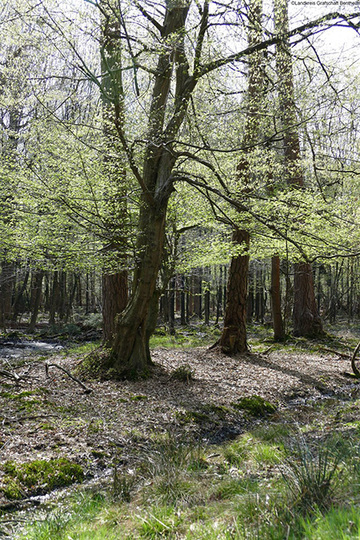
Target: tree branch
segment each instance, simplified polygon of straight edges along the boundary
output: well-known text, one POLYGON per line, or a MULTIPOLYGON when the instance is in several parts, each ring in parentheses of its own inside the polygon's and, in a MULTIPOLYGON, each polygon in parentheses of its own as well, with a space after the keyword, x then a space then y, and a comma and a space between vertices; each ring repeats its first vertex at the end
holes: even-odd
MULTIPOLYGON (((220 58, 217 60, 210 62, 199 69, 198 77, 201 77, 214 70, 233 62, 240 61, 243 57, 251 55, 255 52, 263 50, 273 45, 286 40, 304 32, 320 26, 326 26, 320 30, 325 31, 331 27, 331 25, 326 25, 327 21, 332 21, 339 19, 347 22, 346 26, 356 29, 359 29, 360 23, 355 24, 350 21, 354 18, 360 17, 360 12, 356 12, 347 16, 337 12, 332 12, 315 20, 297 27, 283 34, 275 35, 269 39, 255 45, 250 46, 237 53, 235 53, 225 58, 220 58)), ((307 38, 309 36, 305 36, 303 39, 307 38)))

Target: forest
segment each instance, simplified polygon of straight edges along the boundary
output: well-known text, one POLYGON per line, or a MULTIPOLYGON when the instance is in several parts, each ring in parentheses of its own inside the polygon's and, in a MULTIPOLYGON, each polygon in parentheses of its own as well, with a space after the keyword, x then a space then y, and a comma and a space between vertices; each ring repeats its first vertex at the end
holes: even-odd
POLYGON ((30 539, 113 539, 162 538, 185 539, 351 539, 360 537, 359 353, 360 349, 360 142, 358 138, 360 110, 360 9, 356 2, 225 0, 2 0, 0 7, 0 503, 0 537, 30 539))

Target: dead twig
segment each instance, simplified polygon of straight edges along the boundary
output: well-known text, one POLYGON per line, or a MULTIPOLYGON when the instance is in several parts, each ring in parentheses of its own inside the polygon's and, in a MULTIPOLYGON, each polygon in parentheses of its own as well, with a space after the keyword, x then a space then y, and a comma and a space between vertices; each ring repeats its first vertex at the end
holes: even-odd
POLYGON ((18 375, 15 373, 5 370, 0 370, 0 376, 3 376, 12 379, 17 383, 19 383, 22 378, 22 377, 18 375))
POLYGON ((57 364, 52 363, 50 364, 46 363, 45 365, 46 377, 49 377, 49 367, 54 367, 62 371, 81 386, 84 390, 84 393, 87 394, 91 393, 93 389, 88 388, 85 384, 75 377, 68 371, 61 366, 57 364))

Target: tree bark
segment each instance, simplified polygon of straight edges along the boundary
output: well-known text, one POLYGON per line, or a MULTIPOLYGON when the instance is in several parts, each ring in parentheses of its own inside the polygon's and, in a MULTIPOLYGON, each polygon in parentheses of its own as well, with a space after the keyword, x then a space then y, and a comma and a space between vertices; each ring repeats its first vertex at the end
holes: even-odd
MULTIPOLYGON (((224 321, 224 328, 219 343, 223 353, 231 355, 248 351, 246 328, 247 283, 248 275, 249 255, 245 253, 232 258, 229 270, 228 284, 226 298, 227 298, 224 321)), ((248 250, 251 237, 247 231, 235 229, 233 233, 233 241, 243 246, 248 250)))
MULTIPOLYGON (((229 272, 224 323, 224 328, 219 342, 222 350, 225 354, 233 354, 247 351, 246 324, 247 285, 249 265, 249 257, 247 253, 232 258, 229 272)), ((248 153, 259 140, 260 117, 259 112, 263 95, 262 53, 254 52, 249 59, 249 66, 246 121, 244 135, 242 143, 245 149, 237 167, 237 177, 240 190, 244 193, 248 193, 251 176, 251 170, 248 153)), ((262 12, 262 0, 251 0, 249 4, 249 16, 248 37, 249 47, 262 41, 262 26, 261 22, 262 12)), ((247 230, 233 229, 233 241, 242 244, 248 251, 250 240, 250 236, 247 230)))
MULTIPOLYGON (((279 83, 279 96, 282 126, 284 130, 284 158, 287 177, 287 184, 300 189, 304 187, 304 178, 301 166, 301 159, 295 102, 294 81, 292 65, 292 56, 288 40, 284 40, 276 45, 276 60, 279 83)), ((322 324, 316 306, 314 284, 311 265, 305 261, 294 264, 294 296, 293 319, 293 330, 295 335, 306 337, 319 336, 323 334, 322 324)), ((287 0, 275 0, 275 27, 278 33, 287 33, 289 28, 287 0)))
POLYGON ((119 378, 133 378, 140 374, 146 374, 151 364, 149 342, 154 323, 156 308, 154 304, 158 302, 158 298, 156 294, 156 283, 161 261, 165 232, 165 215, 166 207, 158 211, 152 208, 148 208, 144 205, 141 210, 140 225, 140 238, 142 242, 141 260, 135 273, 132 294, 126 307, 116 323, 116 331, 107 367, 111 368, 114 375, 119 378))
POLYGON ((283 341, 285 337, 284 327, 282 318, 281 305, 281 299, 280 276, 280 257, 276 255, 272 257, 271 265, 271 290, 270 288, 273 321, 274 341, 283 341))
POLYGON ((43 280, 44 272, 43 270, 39 270, 35 272, 34 283, 32 310, 30 322, 29 327, 29 333, 33 333, 35 330, 37 318, 40 306, 42 293, 42 284, 43 280))
POLYGON ((1 324, 4 328, 8 322, 12 319, 13 293, 15 281, 15 264, 7 262, 3 262, 2 266, 2 270, 0 276, 0 316, 1 324))
POLYGON ((116 121, 124 123, 124 97, 122 77, 122 72, 120 15, 117 11, 116 3, 112 6, 103 1, 102 10, 102 35, 101 58, 102 84, 105 91, 102 95, 103 135, 104 140, 103 171, 106 178, 111 195, 106 194, 107 208, 107 213, 104 218, 104 223, 107 233, 107 243, 104 247, 104 258, 110 258, 110 266, 114 265, 114 260, 121 269, 102 273, 102 307, 103 329, 103 342, 108 348, 112 345, 116 328, 116 319, 126 306, 128 298, 128 273, 125 268, 126 258, 126 218, 127 214, 125 161, 124 154, 116 127, 116 121))
POLYGON ((293 332, 295 336, 301 336, 310 338, 320 336, 323 332, 322 323, 316 307, 316 301, 314 291, 314 286, 312 269, 310 263, 297 263, 294 278, 294 297, 298 300, 294 302, 293 321, 293 332))

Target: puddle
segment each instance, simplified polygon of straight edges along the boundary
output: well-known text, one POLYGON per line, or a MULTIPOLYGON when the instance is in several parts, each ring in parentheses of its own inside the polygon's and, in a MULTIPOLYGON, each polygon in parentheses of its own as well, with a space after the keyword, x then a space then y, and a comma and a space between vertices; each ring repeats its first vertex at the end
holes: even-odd
POLYGON ((63 349, 63 346, 56 343, 37 341, 31 341, 25 340, 21 341, 17 340, 15 341, 8 340, 4 340, 0 345, 0 358, 21 358, 33 355, 34 354, 47 354, 55 352, 63 349))

